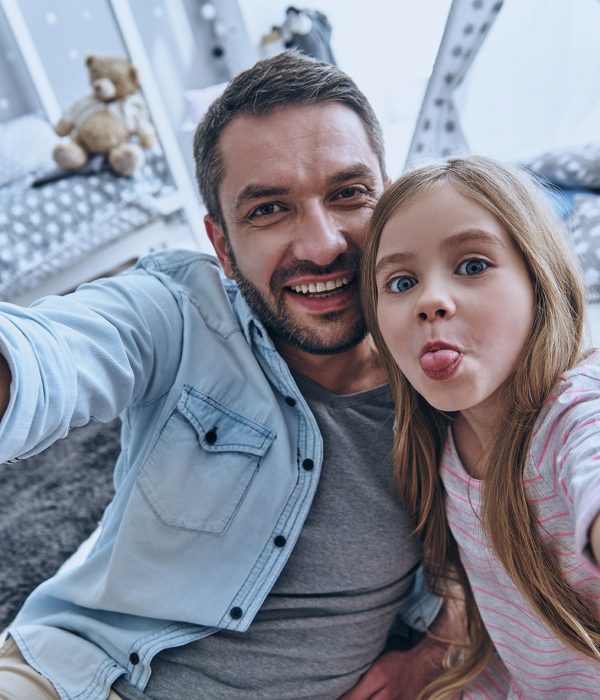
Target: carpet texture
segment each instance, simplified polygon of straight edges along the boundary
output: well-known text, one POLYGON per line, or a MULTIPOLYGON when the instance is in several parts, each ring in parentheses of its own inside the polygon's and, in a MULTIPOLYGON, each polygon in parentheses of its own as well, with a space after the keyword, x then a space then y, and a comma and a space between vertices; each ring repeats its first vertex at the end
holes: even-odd
POLYGON ((119 450, 119 420, 108 424, 93 423, 72 431, 67 438, 60 440, 42 453, 24 461, 0 466, 0 630, 10 622, 27 596, 39 583, 53 575, 64 561, 95 528, 104 509, 113 496, 112 473, 119 450))

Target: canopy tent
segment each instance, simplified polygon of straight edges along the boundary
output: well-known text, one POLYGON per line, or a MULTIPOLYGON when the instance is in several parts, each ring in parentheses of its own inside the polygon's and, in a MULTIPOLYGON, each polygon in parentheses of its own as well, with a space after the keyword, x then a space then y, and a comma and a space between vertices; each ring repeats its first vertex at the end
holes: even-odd
POLYGON ((560 212, 568 221, 572 246, 579 257, 591 302, 600 302, 600 54, 597 37, 600 26, 600 1, 592 0, 453 0, 409 148, 406 165, 411 166, 424 159, 471 151, 523 164, 551 183, 560 193, 558 200, 560 212))
POLYGON ((427 156, 437 156, 469 150, 498 157, 521 159, 546 151, 599 141, 600 109, 600 54, 597 37, 600 26, 600 1, 590 0, 453 0, 408 153, 407 165, 427 156))
POLYGON ((455 92, 467 75, 480 48, 503 3, 500 1, 491 3, 484 0, 453 0, 448 16, 432 72, 418 117, 407 157, 407 166, 423 158, 448 155, 469 150, 461 125, 455 101, 455 92))

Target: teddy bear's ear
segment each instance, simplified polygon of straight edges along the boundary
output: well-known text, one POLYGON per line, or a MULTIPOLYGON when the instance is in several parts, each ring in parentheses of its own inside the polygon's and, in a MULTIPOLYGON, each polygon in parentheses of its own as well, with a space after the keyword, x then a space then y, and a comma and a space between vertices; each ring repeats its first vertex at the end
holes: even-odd
POLYGON ((130 70, 130 77, 133 83, 139 86, 139 78, 137 69, 133 66, 131 66, 129 70, 130 70))
POLYGON ((95 55, 91 54, 87 56, 86 55, 85 62, 86 66, 89 67, 91 66, 94 61, 96 57, 95 55))

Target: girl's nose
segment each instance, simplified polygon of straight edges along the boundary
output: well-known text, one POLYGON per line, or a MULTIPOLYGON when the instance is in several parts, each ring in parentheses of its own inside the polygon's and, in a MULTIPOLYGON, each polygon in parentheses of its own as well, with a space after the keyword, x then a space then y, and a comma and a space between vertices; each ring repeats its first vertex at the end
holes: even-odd
POLYGON ((456 310, 454 302, 450 294, 445 290, 438 288, 434 289, 425 287, 422 291, 415 308, 415 314, 418 319, 422 321, 431 321, 439 319, 447 319, 453 316, 456 310))

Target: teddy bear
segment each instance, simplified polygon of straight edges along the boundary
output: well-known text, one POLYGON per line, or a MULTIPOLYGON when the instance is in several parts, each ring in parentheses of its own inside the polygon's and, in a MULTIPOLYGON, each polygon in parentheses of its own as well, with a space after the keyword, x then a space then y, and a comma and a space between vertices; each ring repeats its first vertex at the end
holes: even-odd
POLYGON ((59 136, 70 136, 70 140, 61 141, 53 150, 53 158, 63 170, 71 171, 81 169, 91 156, 97 154, 107 154, 110 166, 117 174, 131 176, 142 167, 145 161, 143 150, 152 148, 156 142, 156 135, 150 120, 147 108, 141 93, 137 70, 129 60, 114 56, 88 55, 85 60, 93 93, 78 100, 67 109, 54 128, 59 136), (131 140, 132 135, 137 137, 137 142, 131 140))

